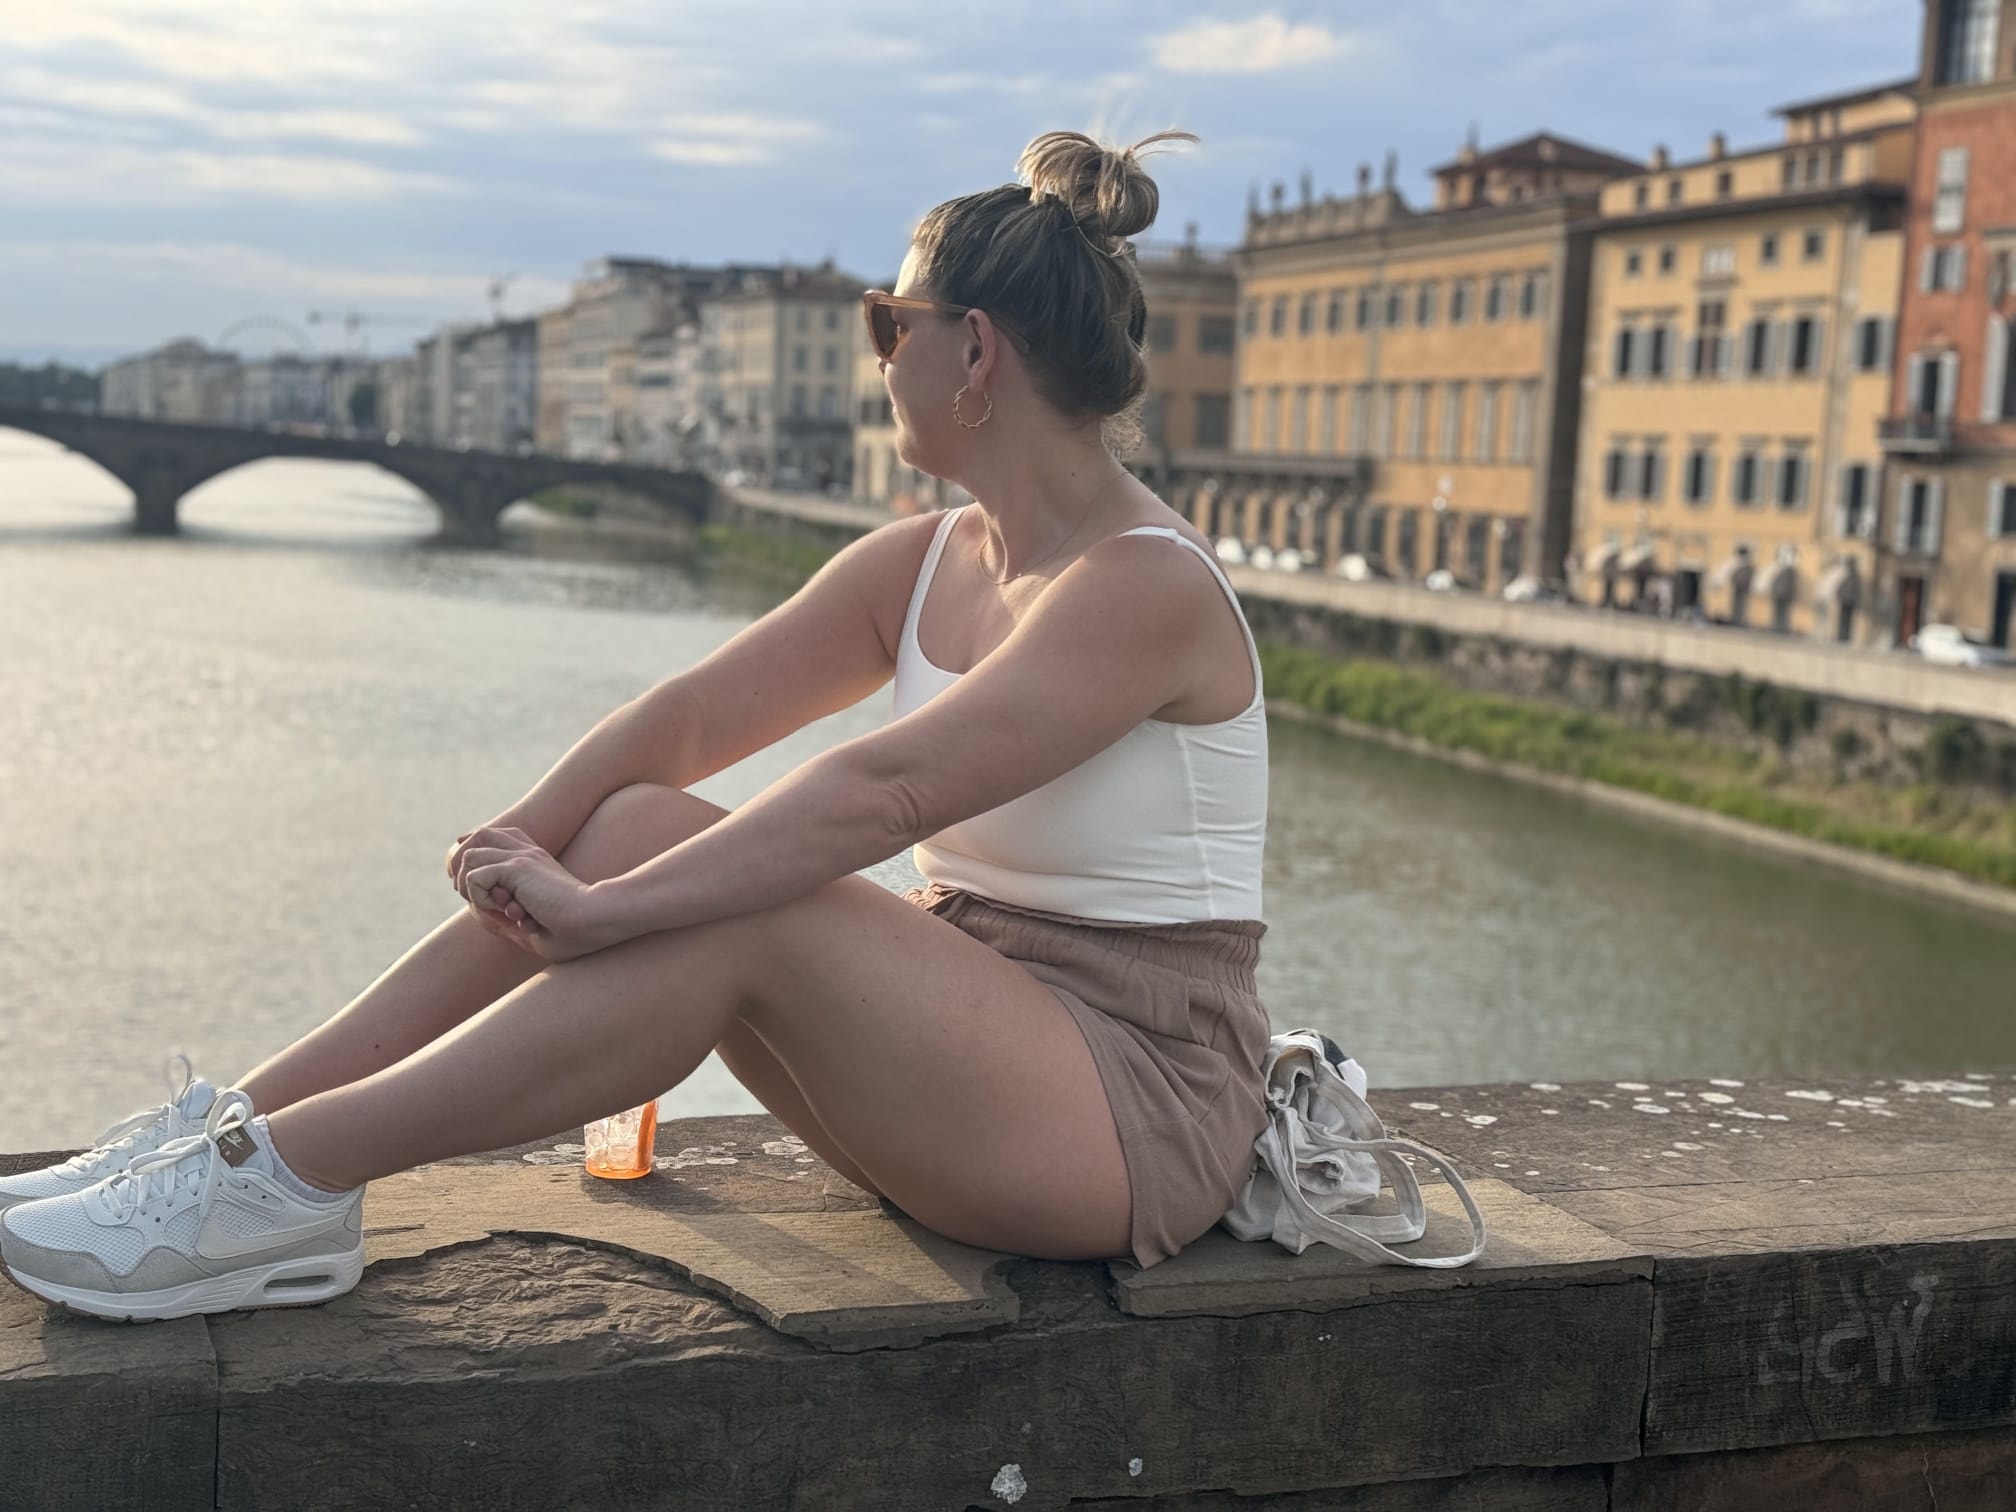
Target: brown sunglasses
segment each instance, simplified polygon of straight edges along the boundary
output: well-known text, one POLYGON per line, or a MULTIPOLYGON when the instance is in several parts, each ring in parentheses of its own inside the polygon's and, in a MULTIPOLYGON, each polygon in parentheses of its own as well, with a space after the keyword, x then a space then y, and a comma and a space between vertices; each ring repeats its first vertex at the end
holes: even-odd
POLYGON ((863 293, 863 307, 873 349, 882 361, 892 360, 907 331, 897 321, 896 310, 905 308, 936 311, 956 315, 967 314, 972 307, 942 303, 920 298, 896 296, 885 291, 869 290, 863 293))

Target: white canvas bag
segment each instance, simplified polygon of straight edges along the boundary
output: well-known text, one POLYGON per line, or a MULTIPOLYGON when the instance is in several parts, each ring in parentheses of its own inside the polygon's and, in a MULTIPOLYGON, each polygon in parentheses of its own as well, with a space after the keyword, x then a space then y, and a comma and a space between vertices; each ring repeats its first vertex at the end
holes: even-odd
POLYGON ((1273 1036, 1262 1064, 1269 1104, 1269 1121, 1257 1140, 1249 1182, 1221 1224, 1241 1240, 1272 1240, 1298 1255, 1313 1242, 1331 1244, 1369 1262, 1441 1268, 1465 1266, 1483 1253, 1486 1225, 1464 1182, 1444 1158, 1413 1141, 1391 1137, 1364 1097, 1368 1082, 1363 1067, 1318 1031, 1304 1029, 1273 1036), (1398 1253, 1388 1245, 1419 1240, 1427 1227, 1419 1183, 1401 1151, 1425 1161, 1443 1174, 1470 1217, 1472 1248, 1459 1255, 1417 1256, 1398 1253), (1399 1211, 1384 1215, 1362 1211, 1378 1197, 1383 1184, 1391 1184, 1399 1211))

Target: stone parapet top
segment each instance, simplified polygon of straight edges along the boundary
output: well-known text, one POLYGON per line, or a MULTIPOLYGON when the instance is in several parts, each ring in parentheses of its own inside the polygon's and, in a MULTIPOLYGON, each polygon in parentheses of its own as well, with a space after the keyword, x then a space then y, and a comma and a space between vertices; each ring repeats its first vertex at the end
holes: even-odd
MULTIPOLYGON (((0 1507, 604 1506, 1235 1509, 1335 1507, 1339 1488, 1366 1488, 1352 1506, 1636 1509, 1761 1506, 1714 1486, 1901 1486, 1898 1455, 1943 1476, 1941 1508, 2015 1505, 2016 1409, 2016 1073, 1830 1079, 1504 1085, 1375 1092, 1388 1125, 1447 1153, 1470 1180, 1494 1233, 1484 1259, 1456 1272, 1368 1266, 1321 1247, 1298 1256, 1213 1231, 1161 1265, 1047 1263, 974 1250, 939 1237, 837 1176, 764 1116, 661 1124, 655 1174, 626 1184, 586 1177, 577 1136, 440 1163, 373 1184, 365 1203, 367 1270, 357 1290, 322 1307, 227 1314, 131 1328, 82 1319, 0 1286, 0 1507)), ((1446 1188, 1430 1185, 1430 1248, 1457 1243, 1461 1220, 1446 1188)), ((0 1171, 49 1163, 47 1153, 0 1157, 0 1171)))

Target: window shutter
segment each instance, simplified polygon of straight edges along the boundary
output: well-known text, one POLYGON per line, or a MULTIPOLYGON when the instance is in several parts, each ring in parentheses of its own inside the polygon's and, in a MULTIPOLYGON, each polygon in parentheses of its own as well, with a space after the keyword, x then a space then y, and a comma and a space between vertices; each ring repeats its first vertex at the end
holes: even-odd
POLYGON ((1730 330, 1717 330, 1717 350, 1716 377, 1726 380, 1732 376, 1737 359, 1737 348, 1740 343, 1738 333, 1730 330))
POLYGON ((1896 516, 1893 535, 1893 550, 1901 555, 1908 552, 1910 547, 1910 497, 1911 479, 1899 478, 1896 495, 1896 516))
POLYGON ((1950 417, 1955 413, 1958 389, 1958 351, 1947 351, 1939 357, 1940 370, 1937 413, 1943 417, 1950 417))
POLYGON ((1877 365, 1879 369, 1887 369, 1893 364, 1896 327, 1895 316, 1878 317, 1878 354, 1877 365))
POLYGON ((1923 250, 1921 258, 1921 270, 1919 284, 1921 293, 1933 291, 1937 254, 1937 247, 1928 245, 1923 250))
POLYGON ((1988 539, 1997 539, 2004 534, 2002 529, 2005 497, 2011 486, 2003 481, 1991 480, 1987 488, 1988 517, 1986 531, 1988 539))
POLYGON ((1951 287, 1956 291, 1962 291, 1966 288, 1967 248, 1964 243, 1952 247, 1953 265, 1953 279, 1951 287))
POLYGON ((1927 525, 1925 551, 1927 555, 1937 556, 1941 548, 1943 512, 1946 485, 1944 479, 1931 480, 1928 492, 1927 525))
POLYGON ((1853 475, 1853 465, 1847 465, 1840 470, 1835 509, 1835 535, 1838 540, 1847 538, 1851 535, 1848 505, 1851 494, 1850 486, 1853 475))
POLYGON ((2003 391, 2013 329, 1992 309, 1987 318, 1980 410, 1980 418, 1985 421, 1995 421, 2001 418, 2003 391))

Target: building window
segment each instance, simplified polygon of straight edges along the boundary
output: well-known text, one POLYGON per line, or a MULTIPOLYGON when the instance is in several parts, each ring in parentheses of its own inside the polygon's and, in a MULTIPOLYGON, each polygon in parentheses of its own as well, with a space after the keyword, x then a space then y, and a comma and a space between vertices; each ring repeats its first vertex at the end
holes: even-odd
POLYGON ((1779 261, 1779 235, 1775 233, 1765 233, 1760 237, 1759 248, 1759 261, 1761 266, 1776 266, 1779 261))
POLYGON ((1989 510, 1988 534, 1992 538, 2005 538, 2016 537, 2016 484, 2003 480, 1991 480, 1988 486, 1989 510))
POLYGON ((1772 345, 1772 323, 1761 317, 1751 321, 1746 328, 1744 368, 1747 377, 1768 377, 1771 367, 1772 345))
POLYGON ((808 362, 808 349, 802 345, 795 345, 792 352, 792 371, 797 372, 803 372, 807 370, 808 362))
POLYGON ((1634 186, 1634 208, 1645 209, 1650 203, 1650 186, 1648 182, 1641 181, 1634 186))
POLYGON ((1245 334, 1250 337, 1257 334, 1259 323, 1259 299, 1248 299, 1244 306, 1244 326, 1245 334))
POLYGON ((1372 398, 1372 385, 1360 384, 1353 387, 1347 450, 1351 455, 1366 455, 1369 450, 1372 398))
POLYGON ((1662 380, 1668 377, 1671 339, 1670 327, 1663 321, 1652 325, 1648 331, 1645 346, 1645 368, 1647 377, 1662 380))
POLYGON ((1526 274, 1522 283, 1520 301, 1520 315, 1522 319, 1533 319, 1543 315, 1546 298, 1547 276, 1544 272, 1534 271, 1526 274))
POLYGON ((1938 154, 1936 187, 1930 228, 1936 234, 1956 234, 1964 227, 1970 153, 1966 146, 1944 148, 1938 154))
POLYGON ((1921 265, 1921 292, 1959 292, 1965 287, 1965 245, 1957 244, 1925 248, 1921 265))
POLYGON ((1809 229, 1802 234, 1802 258, 1808 262, 1820 261, 1825 255, 1825 232, 1817 229, 1809 229))
POLYGON ((1415 323, 1423 328, 1434 324, 1437 317, 1439 283, 1425 282, 1418 286, 1415 301, 1415 323))
POLYGON ((1951 417, 1957 405, 1958 371, 1958 353, 1951 350, 1934 354, 1913 354, 1907 366, 1906 396, 1917 415, 1951 417))
POLYGON ((1371 455, 1376 458, 1385 458, 1391 454, 1399 388, 1398 384, 1385 384, 1376 389, 1374 399, 1375 406, 1372 422, 1371 455))
POLYGON ((1427 416, 1432 388, 1431 384, 1423 382, 1412 385, 1405 425, 1404 455, 1410 459, 1419 460, 1425 456, 1427 416))
POLYGON ((1323 389, 1320 407, 1318 449, 1324 455, 1334 455, 1337 448, 1337 425, 1340 390, 1337 385, 1328 385, 1323 389))
POLYGON ((1289 450, 1298 454, 1305 453, 1308 449, 1309 412, 1310 408, 1311 390, 1306 386, 1299 386, 1294 390, 1291 409, 1289 450))
POLYGON ((2001 0, 1945 0, 1934 80, 1941 85, 1984 83, 1994 77, 2001 0))
POLYGON ((1872 316, 1861 319, 1857 325, 1856 348, 1856 369, 1864 373, 1882 371, 1889 367, 1892 340, 1894 336, 1894 322, 1891 317, 1872 316))
POLYGON ((1318 295, 1313 292, 1303 294, 1299 303, 1298 322, 1298 334, 1307 336, 1315 334, 1317 322, 1318 295))
POLYGON ((1637 342, 1637 332, 1634 326, 1622 323, 1616 331, 1613 344, 1613 379, 1626 379, 1634 376, 1637 342))
POLYGON ((801 384, 792 386, 790 393, 790 415, 795 418, 805 418, 807 411, 807 388, 801 384))
POLYGON ((1906 477, 1899 482, 1899 506, 1894 545, 1898 553, 1924 556, 1936 556, 1939 552, 1943 513, 1944 485, 1942 480, 1906 477))
POLYGON ((823 350, 822 357, 822 371, 829 374, 836 373, 838 369, 839 349, 835 347, 828 347, 823 350))
POLYGON ((1385 300, 1385 325, 1390 328, 1397 328, 1405 324, 1406 301, 1406 292, 1403 286, 1393 286, 1388 289, 1385 300))
POLYGON ((1226 446, 1228 439, 1230 398, 1224 394, 1200 394, 1195 397, 1194 441, 1199 448, 1218 449, 1226 446))
POLYGON ((1410 578, 1416 575, 1418 555, 1419 512, 1414 509, 1406 509, 1400 513, 1396 557, 1396 564, 1403 575, 1410 578))
POLYGON ((1614 443, 1605 455, 1604 474, 1604 495, 1607 500, 1616 501, 1624 499, 1630 468, 1630 455, 1622 443, 1614 443))
POLYGON ((1740 507, 1756 507, 1760 501, 1760 478, 1762 467, 1761 453, 1752 445, 1746 443, 1737 454, 1731 481, 1733 502, 1740 507))
POLYGON ((1468 385, 1462 382, 1452 382, 1447 385, 1439 429, 1437 453, 1440 460, 1455 461, 1459 454, 1461 429, 1468 385))
POLYGON ((1729 198, 1733 193, 1733 172, 1725 169, 1717 173, 1715 184, 1716 198, 1721 199, 1729 198))
POLYGON ((1725 276, 1733 274, 1735 266, 1735 251, 1732 245, 1720 245, 1703 248, 1701 271, 1704 277, 1725 276))
POLYGON ((1680 205, 1684 199, 1684 182, 1679 176, 1668 181, 1667 190, 1667 201, 1669 205, 1680 205))
POLYGON ((1811 375, 1819 370, 1821 345, 1821 321, 1812 315, 1801 315, 1794 318, 1790 326, 1787 366, 1791 374, 1803 376, 1811 375))
POLYGON ((1871 468, 1865 463, 1853 463, 1843 467, 1836 523, 1836 535, 1841 538, 1862 538, 1871 534, 1874 512, 1872 507, 1871 468))
POLYGON ((1985 336, 1980 419, 1992 423, 2016 419, 2016 318, 2005 318, 1997 311, 1990 311, 1985 336))
POLYGON ((1788 191, 1796 187, 1799 173, 1798 159, 1797 155, 1788 153, 1782 160, 1781 188, 1788 191))
POLYGON ((1326 314, 1326 331, 1333 334, 1340 332, 1344 329, 1345 313, 1345 295, 1343 290, 1332 290, 1329 295, 1326 314))
POLYGON ((1677 258, 1677 248, 1671 244, 1664 244, 1658 250, 1658 272, 1663 275, 1668 275, 1674 272, 1677 258))
POLYGON ((1641 275, 1643 266, 1643 254, 1642 249, 1634 247, 1626 250, 1623 261, 1623 272, 1625 277, 1634 278, 1641 275))
POLYGON ((1270 314, 1270 335, 1278 337, 1286 335, 1289 300, 1285 294, 1274 297, 1270 314))
POLYGON ((1485 318, 1487 322, 1497 322, 1506 318, 1510 308, 1510 277, 1505 275, 1496 275, 1490 279, 1487 289, 1485 305, 1485 318))
POLYGON ((1145 347, 1152 352, 1174 352, 1177 345, 1177 322, 1173 315, 1163 314, 1151 317, 1147 322, 1145 347))
POLYGON ((1696 507, 1707 507, 1713 500, 1715 462, 1712 449, 1697 444, 1688 454, 1684 480, 1684 503, 1696 507))
POLYGON ((1234 429, 1234 446, 1241 450, 1253 450, 1253 415, 1255 400, 1255 391, 1249 388, 1238 391, 1234 397, 1233 425, 1234 429))
POLYGON ((1232 353, 1235 349, 1235 326, 1232 317, 1221 315, 1203 315, 1198 320, 1198 349, 1200 353, 1215 354, 1232 353))
POLYGON ((1725 348, 1727 339, 1723 329, 1726 307, 1722 300, 1704 300, 1697 306, 1697 329, 1691 343, 1689 369, 1692 377, 1702 379, 1718 376, 1722 373, 1725 348))
POLYGON ((1790 511, 1803 508, 1806 502, 1808 473, 1810 469, 1809 460, 1803 448, 1788 448, 1779 461, 1777 504, 1781 510, 1790 511))
POLYGON ((1355 325, 1358 330, 1365 330, 1371 327, 1375 305, 1374 292, 1369 286, 1358 291, 1355 306, 1355 325))
POLYGON ((1469 279, 1460 279, 1453 282, 1450 290, 1449 315, 1452 326, 1468 323, 1473 295, 1473 281, 1469 279))
POLYGON ((1508 460, 1517 463, 1526 463, 1532 460, 1534 431, 1540 385, 1536 379, 1518 382, 1514 389, 1510 435, 1508 443, 1508 460))
POLYGON ((1497 458, 1498 415, 1501 386, 1496 380, 1479 383, 1472 456, 1479 462, 1495 462, 1497 458))
POLYGON ((1647 502, 1662 502, 1665 476, 1663 441, 1655 439, 1646 442, 1644 451, 1639 460, 1638 495, 1641 500, 1647 502))
POLYGON ((1282 391, 1278 386, 1265 390, 1260 448, 1264 451, 1277 451, 1281 447, 1279 429, 1282 391))

